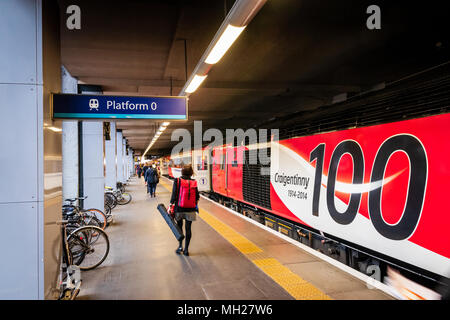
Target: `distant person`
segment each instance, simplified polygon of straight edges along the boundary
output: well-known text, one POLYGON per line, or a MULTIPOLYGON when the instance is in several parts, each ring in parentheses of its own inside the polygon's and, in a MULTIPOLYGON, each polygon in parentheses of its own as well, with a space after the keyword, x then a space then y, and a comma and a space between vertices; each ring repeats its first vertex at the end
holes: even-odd
POLYGON ((180 255, 182 251, 185 256, 189 256, 189 252, 188 249, 192 234, 191 229, 192 221, 196 221, 196 216, 198 212, 198 206, 199 194, 196 181, 190 178, 193 174, 193 170, 191 165, 185 165, 182 169, 181 178, 175 179, 173 185, 172 194, 170 203, 174 205, 175 219, 179 227, 183 228, 183 220, 186 220, 185 229, 185 246, 183 251, 182 241, 179 242, 179 246, 175 252, 180 255))
POLYGON ((145 174, 147 170, 149 167, 150 166, 146 163, 145 163, 142 169, 142 174, 144 178, 144 182, 145 180, 145 174))
POLYGON ((151 198, 152 197, 156 197, 155 193, 156 189, 156 186, 159 181, 158 173, 157 172, 156 167, 157 166, 153 165, 151 167, 147 169, 146 174, 145 180, 147 184, 147 193, 150 193, 151 198))
POLYGON ((141 177, 142 169, 140 165, 137 165, 136 172, 140 180, 141 177))

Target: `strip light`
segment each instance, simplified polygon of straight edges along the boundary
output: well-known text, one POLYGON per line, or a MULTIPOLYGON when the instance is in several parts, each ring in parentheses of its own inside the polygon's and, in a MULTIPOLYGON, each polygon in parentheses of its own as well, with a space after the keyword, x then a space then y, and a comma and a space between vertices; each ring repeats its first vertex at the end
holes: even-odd
POLYGON ((146 154, 150 149, 162 133, 166 130, 170 123, 171 122, 163 122, 158 129, 153 138, 151 142, 143 154, 141 158, 141 163, 146 161, 144 159, 146 154))
MULTIPOLYGON (((197 90, 202 83, 206 78, 212 64, 216 63, 220 60, 260 9, 265 4, 266 0, 236 0, 233 5, 233 6, 214 37, 208 48, 209 53, 206 51, 195 68, 189 82, 187 82, 179 94, 181 96, 192 93, 197 90), (221 32, 220 36, 217 35, 221 32), (203 57, 207 54, 206 58, 203 57), (212 45, 212 49, 209 49, 212 45)), ((157 133, 143 155, 144 156, 170 123, 164 122, 160 127, 157 133)))
POLYGON ((206 59, 205 62, 209 64, 213 64, 217 63, 231 46, 245 28, 247 26, 237 27, 233 26, 229 24, 226 28, 213 48, 206 59))
POLYGON ((208 76, 206 75, 203 76, 195 75, 193 79, 191 81, 188 87, 186 88, 185 92, 190 93, 191 93, 197 90, 197 89, 205 79, 208 76))

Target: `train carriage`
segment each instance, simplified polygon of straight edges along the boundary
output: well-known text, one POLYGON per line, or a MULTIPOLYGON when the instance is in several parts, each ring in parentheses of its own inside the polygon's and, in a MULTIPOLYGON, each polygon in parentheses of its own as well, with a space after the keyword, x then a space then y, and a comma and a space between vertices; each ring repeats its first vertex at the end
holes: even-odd
POLYGON ((212 151, 212 193, 219 197, 220 201, 229 203, 242 212, 265 216, 263 221, 302 242, 300 234, 308 238, 306 242, 319 249, 334 253, 339 259, 349 263, 349 258, 338 248, 355 248, 367 262, 364 267, 385 261, 430 278, 449 277, 450 267, 450 243, 447 231, 450 227, 449 203, 444 200, 450 185, 450 165, 449 160, 450 140, 435 138, 448 136, 449 113, 433 116, 378 125, 286 139, 262 145, 214 147, 212 151), (270 163, 262 163, 258 153, 270 156, 270 163), (322 239, 318 244, 314 244, 308 231, 313 231, 313 239, 322 239), (330 242, 335 245, 322 246, 330 242))

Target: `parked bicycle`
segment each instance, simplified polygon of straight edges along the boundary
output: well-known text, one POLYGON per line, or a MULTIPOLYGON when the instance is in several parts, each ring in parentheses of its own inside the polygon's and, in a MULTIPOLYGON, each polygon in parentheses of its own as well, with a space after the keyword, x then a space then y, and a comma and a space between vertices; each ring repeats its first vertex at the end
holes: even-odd
POLYGON ((107 214, 102 211, 98 209, 92 208, 88 209, 84 209, 77 205, 74 205, 76 201, 88 199, 86 195, 85 197, 66 199, 64 200, 70 204, 63 205, 63 211, 69 211, 74 210, 79 217, 86 223, 84 224, 96 225, 104 230, 112 221, 112 217, 111 213, 107 214))
POLYGON ((62 220, 61 223, 62 254, 61 272, 60 291, 59 300, 74 300, 79 293, 82 281, 81 276, 80 267, 73 264, 73 257, 71 252, 69 246, 67 239, 67 228, 68 220, 62 220))
MULTIPOLYGON (((63 211, 63 219, 69 221, 65 226, 67 233, 66 237, 71 257, 72 255, 73 264, 79 266, 81 270, 90 270, 95 268, 101 264, 106 258, 109 252, 109 238, 102 228, 91 224, 86 224, 85 216, 79 214, 79 212, 73 208, 69 208, 63 211)), ((89 221, 96 221, 93 219, 89 221)))
POLYGON ((125 187, 127 184, 128 183, 117 182, 116 187, 119 190, 123 193, 127 192, 125 191, 125 187))
POLYGON ((114 190, 113 188, 109 187, 105 187, 105 205, 107 205, 112 209, 113 209, 118 205, 123 205, 127 204, 131 202, 132 198, 131 194, 127 193, 128 192, 123 192, 119 189, 114 190))

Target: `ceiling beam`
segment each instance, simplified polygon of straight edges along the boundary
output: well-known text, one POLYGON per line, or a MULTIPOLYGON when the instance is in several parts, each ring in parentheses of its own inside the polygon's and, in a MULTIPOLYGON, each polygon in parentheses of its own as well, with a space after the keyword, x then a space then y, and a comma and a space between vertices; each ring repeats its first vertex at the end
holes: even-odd
MULTIPOLYGON (((291 82, 278 83, 262 82, 248 82, 226 81, 209 81, 202 84, 202 89, 228 89, 254 91, 276 91, 289 89, 290 90, 298 92, 358 92, 362 89, 360 86, 351 84, 345 85, 315 84, 307 84, 291 82)), ((80 76, 80 80, 88 84, 119 86, 157 87, 165 87, 170 88, 170 79, 167 80, 157 79, 150 80, 146 79, 127 79, 121 78, 87 77, 80 76)), ((185 85, 185 80, 173 80, 172 82, 173 88, 181 88, 185 85)))

